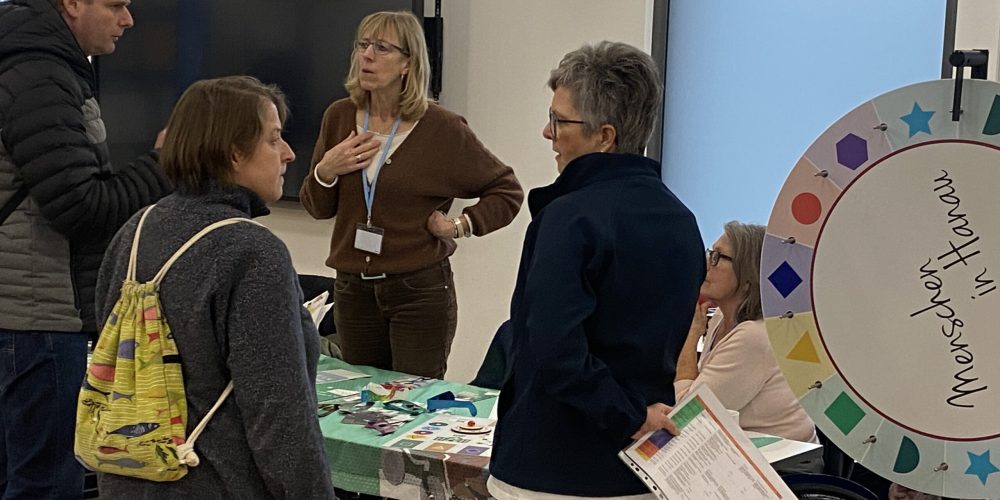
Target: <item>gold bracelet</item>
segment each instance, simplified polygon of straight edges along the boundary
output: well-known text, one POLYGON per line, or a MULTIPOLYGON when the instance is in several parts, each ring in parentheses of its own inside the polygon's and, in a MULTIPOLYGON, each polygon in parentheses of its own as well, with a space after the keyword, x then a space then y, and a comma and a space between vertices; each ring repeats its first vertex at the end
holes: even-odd
POLYGON ((461 220, 461 216, 452 219, 452 221, 456 227, 455 238, 462 238, 468 236, 466 232, 465 228, 461 220))

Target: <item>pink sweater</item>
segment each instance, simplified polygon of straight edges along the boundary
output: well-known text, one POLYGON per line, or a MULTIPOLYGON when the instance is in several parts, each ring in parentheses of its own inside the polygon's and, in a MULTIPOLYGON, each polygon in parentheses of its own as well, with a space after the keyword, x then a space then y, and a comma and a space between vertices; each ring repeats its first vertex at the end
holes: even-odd
POLYGON ((799 441, 816 442, 814 423, 799 403, 780 370, 770 344, 763 321, 746 321, 738 324, 726 335, 713 342, 722 322, 722 312, 717 312, 709 322, 704 351, 699 359, 699 374, 695 380, 675 380, 676 397, 679 401, 696 381, 706 383, 727 409, 740 411, 740 426, 746 431, 754 431, 799 441))

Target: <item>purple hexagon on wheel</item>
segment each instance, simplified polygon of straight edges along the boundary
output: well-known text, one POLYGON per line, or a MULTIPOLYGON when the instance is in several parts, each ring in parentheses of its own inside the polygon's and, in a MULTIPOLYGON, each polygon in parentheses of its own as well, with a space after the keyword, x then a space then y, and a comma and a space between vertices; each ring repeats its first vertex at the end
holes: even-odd
POLYGON ((868 160, 867 145, 865 140, 851 133, 836 143, 837 159, 839 163, 854 171, 868 160))

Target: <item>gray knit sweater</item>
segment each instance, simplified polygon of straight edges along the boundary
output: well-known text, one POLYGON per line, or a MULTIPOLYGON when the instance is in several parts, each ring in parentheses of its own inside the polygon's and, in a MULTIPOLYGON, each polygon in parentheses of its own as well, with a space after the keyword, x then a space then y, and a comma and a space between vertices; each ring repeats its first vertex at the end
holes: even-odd
MULTIPOLYGON (((188 408, 188 434, 195 428, 231 379, 235 387, 194 446, 202 462, 179 481, 159 483, 104 473, 100 481, 101 498, 263 499, 268 498, 318 499, 335 498, 316 414, 315 376, 318 357, 318 334, 302 304, 304 300, 286 246, 266 229, 246 222, 217 229, 192 246, 171 268, 162 282, 159 298, 181 354, 188 408)), ((245 188, 214 186, 204 195, 179 192, 161 200, 145 220, 138 249, 137 280, 150 281, 169 256, 196 232, 213 222, 230 217, 252 217, 269 213, 260 198, 245 188)), ((138 218, 137 214, 120 230, 106 253, 98 278, 96 300, 99 322, 107 318, 119 295, 138 218)))

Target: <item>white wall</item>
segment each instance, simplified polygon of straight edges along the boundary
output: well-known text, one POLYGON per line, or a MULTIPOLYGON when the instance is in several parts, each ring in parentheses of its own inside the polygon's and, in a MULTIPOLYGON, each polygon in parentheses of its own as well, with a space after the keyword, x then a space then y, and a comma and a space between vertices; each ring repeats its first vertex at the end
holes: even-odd
POLYGON ((988 78, 995 81, 1000 80, 1000 2, 993 0, 962 0, 958 1, 955 43, 955 49, 959 50, 968 49, 987 49, 991 52, 988 68, 988 78))
MULTIPOLYGON (((608 39, 629 43, 649 51, 652 22, 652 0, 506 0, 501 2, 445 0, 441 8, 444 21, 444 53, 442 105, 464 116, 483 143, 500 159, 513 167, 525 190, 551 183, 557 175, 551 145, 540 136, 546 122, 551 93, 544 84, 551 69, 556 66, 563 55, 585 43, 608 39)), ((457 254, 452 258, 459 303, 458 330, 449 363, 448 380, 471 381, 499 324, 507 318, 523 236, 529 220, 526 206, 510 226, 485 237, 460 240, 457 254)), ((315 221, 293 203, 280 203, 272 207, 272 215, 261 220, 287 243, 299 273, 334 275, 323 263, 328 253, 331 222, 315 221)), ((428 16, 433 14, 433 0, 426 0, 428 16)), ((459 201, 452 212, 458 213, 465 204, 459 201)))
MULTIPOLYGON (((324 264, 329 254, 330 242, 333 226, 331 220, 315 220, 296 202, 279 202, 270 206, 271 214, 258 220, 267 226, 284 241, 289 248, 296 269, 299 274, 308 274, 330 276, 335 276, 335 272, 324 264)), ((296 161, 308 162, 308 160, 300 158, 296 161)))
POLYGON ((853 108, 881 94, 909 84, 940 78, 945 18, 945 0, 878 0, 838 0, 834 2, 805 2, 798 0, 771 0, 764 2, 735 2, 728 0, 672 0, 670 5, 663 147, 664 181, 695 214, 705 245, 712 245, 727 220, 767 224, 777 196, 791 168, 820 133, 853 108))

